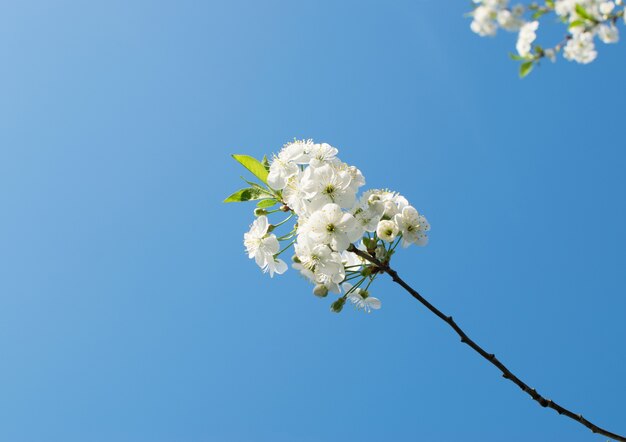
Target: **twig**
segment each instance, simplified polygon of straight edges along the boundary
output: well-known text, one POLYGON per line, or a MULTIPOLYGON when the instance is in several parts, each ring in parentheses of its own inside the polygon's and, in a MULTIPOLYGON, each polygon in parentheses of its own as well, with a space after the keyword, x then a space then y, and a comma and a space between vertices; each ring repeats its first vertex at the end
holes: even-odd
POLYGON ((568 417, 578 422, 588 428, 594 433, 603 435, 617 441, 626 442, 626 437, 624 437, 601 428, 587 420, 580 414, 576 414, 553 401, 545 398, 533 388, 531 388, 510 371, 495 355, 487 352, 470 338, 467 335, 457 324, 451 316, 447 316, 434 306, 398 276, 397 272, 368 253, 358 249, 351 245, 347 250, 372 263, 379 270, 388 274, 392 280, 401 286, 434 314, 449 325, 461 337, 461 342, 466 344, 501 371, 504 378, 509 380, 516 384, 519 388, 529 395, 543 407, 552 408, 560 414, 568 417))

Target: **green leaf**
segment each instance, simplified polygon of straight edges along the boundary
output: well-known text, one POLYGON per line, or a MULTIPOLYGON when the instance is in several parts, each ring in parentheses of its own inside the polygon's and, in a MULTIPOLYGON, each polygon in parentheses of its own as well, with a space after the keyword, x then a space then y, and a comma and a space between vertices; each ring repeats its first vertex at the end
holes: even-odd
POLYGON ((553 9, 554 9, 555 5, 553 0, 547 0, 545 1, 546 7, 553 9))
POLYGON ((532 70, 534 66, 534 62, 532 61, 528 61, 526 62, 525 62, 520 65, 519 74, 520 78, 523 78, 527 76, 532 70))
POLYGON ((266 155, 265 154, 262 160, 262 163, 266 170, 269 172, 270 168, 270 164, 266 155))
POLYGON ((232 155, 233 158, 241 164, 263 182, 267 184, 268 171, 263 164, 254 158, 250 156, 246 155, 232 155))
POLYGON ((526 58, 519 55, 513 53, 509 53, 509 57, 513 60, 519 61, 526 60, 526 58))
POLYGON ((575 20, 569 24, 568 29, 572 29, 572 28, 580 26, 584 26, 585 25, 585 21, 583 20, 575 20))
POLYGON ((242 202, 256 200, 265 199, 272 196, 268 194, 257 188, 251 188, 253 187, 239 190, 228 197, 224 200, 225 203, 236 202, 242 202))
POLYGON ((588 20, 596 22, 596 19, 588 13, 582 5, 578 4, 576 4, 575 9, 576 13, 581 17, 588 20))
POLYGON ((266 208, 271 207, 277 204, 279 202, 275 199, 265 199, 258 202, 257 205, 258 208, 266 208))
POLYGON ((532 19, 534 20, 538 19, 542 16, 548 11, 545 10, 538 10, 532 14, 532 19))

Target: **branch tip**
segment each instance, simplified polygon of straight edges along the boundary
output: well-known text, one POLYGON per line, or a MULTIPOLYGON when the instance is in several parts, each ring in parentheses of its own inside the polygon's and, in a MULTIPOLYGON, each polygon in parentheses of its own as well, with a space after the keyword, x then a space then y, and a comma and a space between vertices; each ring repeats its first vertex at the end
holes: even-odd
POLYGON ((580 414, 576 414, 557 404, 550 400, 543 398, 533 387, 532 389, 515 375, 500 361, 496 359, 495 354, 488 353, 480 346, 468 337, 466 333, 456 324, 451 316, 447 316, 410 286, 386 263, 382 263, 374 256, 355 248, 352 244, 348 250, 377 266, 384 272, 388 274, 394 281, 408 292, 413 297, 434 314, 449 325, 457 334, 461 338, 461 342, 465 343, 502 372, 502 377, 509 380, 514 383, 534 400, 543 407, 550 407, 557 411, 560 415, 564 414, 568 417, 578 422, 594 432, 621 442, 626 442, 626 437, 605 430, 593 424, 587 420, 580 414))

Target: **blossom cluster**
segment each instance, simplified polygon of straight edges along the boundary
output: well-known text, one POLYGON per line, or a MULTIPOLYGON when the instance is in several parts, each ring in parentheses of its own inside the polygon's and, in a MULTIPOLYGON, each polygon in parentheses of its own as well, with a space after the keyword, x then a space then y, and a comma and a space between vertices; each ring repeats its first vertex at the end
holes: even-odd
POLYGON ((297 140, 287 144, 269 161, 265 157, 262 163, 247 155, 234 155, 236 159, 260 179, 261 183, 249 183, 251 187, 239 191, 227 198, 226 202, 258 200, 254 221, 244 237, 244 244, 249 257, 265 272, 271 275, 284 273, 288 267, 281 257, 284 252, 293 248, 292 267, 314 286, 313 292, 316 296, 325 297, 331 292, 340 296, 331 305, 331 311, 340 312, 347 300, 359 309, 369 312, 381 306, 380 300, 370 295, 369 289, 376 276, 384 270, 381 266, 387 266, 398 245, 406 247, 412 244, 423 246, 427 244, 428 221, 400 194, 384 189, 370 189, 359 195, 360 190, 365 184, 365 178, 359 169, 343 162, 337 157, 338 149, 326 143, 315 143, 311 140, 297 140), (358 249, 374 257, 378 265, 352 252, 358 249), (269 217, 278 215, 286 218, 274 224, 270 223, 269 217), (279 229, 288 230, 280 234, 279 229))
POLYGON ((513 59, 521 61, 520 76, 526 76, 541 59, 546 58, 554 62, 558 53, 562 51, 563 58, 583 64, 593 62, 597 56, 595 41, 596 37, 605 44, 616 43, 619 39, 619 31, 616 25, 625 21, 626 17, 622 0, 546 0, 542 6, 537 3, 509 5, 509 0, 474 0, 474 9, 468 15, 472 17, 471 30, 481 36, 495 36, 499 28, 518 33, 516 48, 517 54, 510 54, 513 59), (567 27, 563 40, 549 47, 544 48, 539 45, 533 45, 537 37, 536 31, 539 27, 539 19, 555 15, 558 21, 567 27))

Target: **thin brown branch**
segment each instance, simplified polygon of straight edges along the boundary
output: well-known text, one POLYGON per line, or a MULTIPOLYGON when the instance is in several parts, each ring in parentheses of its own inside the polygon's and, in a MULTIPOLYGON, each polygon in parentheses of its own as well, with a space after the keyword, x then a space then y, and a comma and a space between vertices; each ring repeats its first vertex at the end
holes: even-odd
POLYGON ((398 276, 397 272, 368 253, 358 249, 351 245, 348 251, 352 252, 376 266, 378 270, 386 273, 391 277, 393 281, 401 286, 434 314, 449 325, 460 337, 462 343, 466 344, 501 371, 504 378, 509 380, 515 384, 543 407, 551 408, 560 414, 568 417, 578 422, 588 428, 594 433, 603 435, 617 441, 626 442, 626 438, 597 426, 589 421, 580 414, 577 414, 565 408, 553 401, 544 397, 533 388, 531 388, 510 371, 494 354, 489 353, 471 339, 467 335, 458 325, 451 316, 447 316, 434 306, 398 276))

